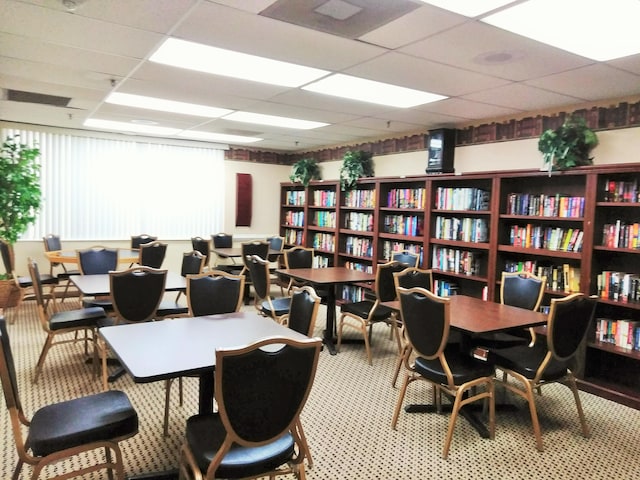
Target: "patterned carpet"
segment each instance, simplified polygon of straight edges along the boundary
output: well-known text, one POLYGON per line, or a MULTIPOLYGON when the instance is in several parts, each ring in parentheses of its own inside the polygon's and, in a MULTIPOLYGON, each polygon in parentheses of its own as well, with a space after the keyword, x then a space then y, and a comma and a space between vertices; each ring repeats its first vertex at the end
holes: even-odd
MULTIPOLYGON (((321 354, 315 385, 303 414, 303 421, 315 464, 313 469, 307 471, 309 479, 490 479, 634 479, 639 477, 638 431, 640 412, 583 392, 581 396, 592 435, 588 440, 581 436, 575 407, 569 389, 550 384, 538 398, 540 420, 546 450, 542 453, 536 451, 528 410, 523 401, 508 398, 519 407, 517 411, 498 412, 496 418, 496 437, 493 441, 482 439, 462 417, 457 423, 448 460, 440 458, 448 419, 447 415, 401 413, 397 431, 391 430, 390 423, 398 392, 390 386, 396 357, 395 342, 389 339, 387 326, 379 325, 374 330, 373 350, 374 366, 367 365, 363 344, 346 344, 338 355, 332 357, 326 349, 321 354)), ((101 385, 84 362, 82 346, 66 345, 52 348, 38 385, 32 383, 33 371, 45 336, 39 326, 33 302, 25 302, 19 309, 7 312, 7 317, 16 322, 9 326, 24 407, 29 417, 41 405, 98 391, 101 385)), ((164 383, 136 384, 125 374, 111 386, 126 391, 140 415, 140 433, 122 445, 128 475, 170 469, 176 466, 186 418, 197 411, 197 380, 187 378, 185 404, 180 408, 175 385, 169 438, 162 437, 162 420, 164 401, 164 383)), ((2 459, 0 465, 0 479, 9 479, 17 460, 4 401, 0 413, 2 459)), ((429 391, 422 381, 409 387, 407 401, 413 403, 429 401, 429 391)), ((67 308, 78 307, 73 298, 63 304, 67 308)), ((321 320, 316 332, 319 336, 324 325, 321 320)), ((83 478, 108 478, 97 474, 83 478)), ((326 312, 323 307, 318 318, 323 319, 326 312)), ((21 478, 28 478, 26 467, 21 478)))

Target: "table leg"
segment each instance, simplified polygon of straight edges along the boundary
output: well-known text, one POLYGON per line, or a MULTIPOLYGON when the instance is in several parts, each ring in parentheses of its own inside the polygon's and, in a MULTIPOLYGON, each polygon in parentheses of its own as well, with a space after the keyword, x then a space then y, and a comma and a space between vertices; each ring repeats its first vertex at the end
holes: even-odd
MULTIPOLYGON (((482 411, 482 405, 465 405, 459 410, 459 415, 465 418, 469 423, 479 434, 483 438, 490 438, 489 431, 477 414, 482 411)), ((410 404, 405 407, 405 411, 408 413, 437 413, 436 406, 431 404, 410 404)), ((451 404, 445 404, 441 406, 441 410, 447 412, 451 412, 452 406, 451 404)))
POLYGON ((214 412, 213 411, 214 387, 213 374, 210 370, 206 372, 200 373, 199 378, 199 414, 214 412))
POLYGON ((327 347, 331 355, 336 355, 337 351, 335 346, 333 337, 335 328, 335 315, 336 297, 335 290, 338 286, 332 285, 328 289, 326 304, 327 311, 326 318, 326 325, 323 337, 323 342, 327 347))

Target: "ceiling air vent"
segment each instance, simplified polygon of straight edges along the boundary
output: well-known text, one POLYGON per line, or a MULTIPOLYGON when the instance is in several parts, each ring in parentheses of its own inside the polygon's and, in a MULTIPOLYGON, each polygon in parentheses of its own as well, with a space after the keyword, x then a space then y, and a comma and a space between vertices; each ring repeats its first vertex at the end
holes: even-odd
POLYGON ((7 92, 7 100, 18 102, 40 104, 61 107, 67 107, 72 98, 36 93, 9 89, 7 92))

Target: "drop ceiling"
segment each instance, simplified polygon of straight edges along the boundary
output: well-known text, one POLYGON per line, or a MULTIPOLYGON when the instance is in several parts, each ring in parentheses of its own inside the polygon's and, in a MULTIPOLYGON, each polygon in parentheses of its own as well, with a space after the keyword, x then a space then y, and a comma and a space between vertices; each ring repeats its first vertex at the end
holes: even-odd
POLYGON ((74 12, 58 0, 3 0, 0 4, 0 120, 79 129, 87 118, 150 124, 165 127, 259 137, 264 140, 247 146, 255 149, 285 152, 307 151, 335 145, 343 145, 442 128, 460 127, 498 118, 520 118, 529 112, 557 110, 570 106, 640 96, 640 54, 606 62, 598 62, 545 45, 469 18, 415 0, 381 1, 368 0, 77 0, 74 12), (308 91, 195 72, 149 62, 148 58, 169 37, 186 40, 443 95, 448 99, 403 109, 332 97, 308 91), (230 109, 329 123, 313 130, 296 130, 131 108, 103 102, 110 92, 130 93, 230 109))

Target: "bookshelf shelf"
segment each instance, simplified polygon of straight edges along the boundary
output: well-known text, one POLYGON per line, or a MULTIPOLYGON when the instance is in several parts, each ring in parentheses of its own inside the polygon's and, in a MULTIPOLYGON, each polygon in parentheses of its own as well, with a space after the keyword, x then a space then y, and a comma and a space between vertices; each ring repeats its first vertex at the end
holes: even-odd
POLYGON ((458 248, 469 249, 485 250, 489 250, 491 244, 484 242, 467 242, 456 240, 448 240, 431 238, 429 243, 436 245, 445 245, 454 247, 458 248))
POLYGON ((559 250, 540 249, 521 247, 517 247, 506 245, 498 245, 498 251, 516 253, 526 255, 531 255, 549 257, 572 259, 579 259, 583 256, 581 252, 567 252, 559 250))

